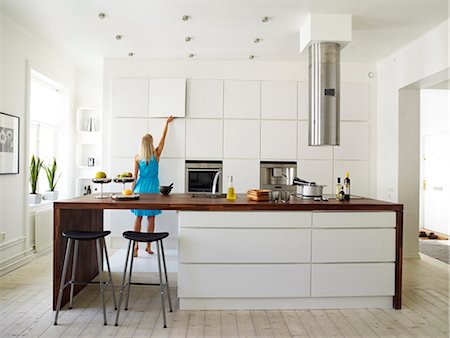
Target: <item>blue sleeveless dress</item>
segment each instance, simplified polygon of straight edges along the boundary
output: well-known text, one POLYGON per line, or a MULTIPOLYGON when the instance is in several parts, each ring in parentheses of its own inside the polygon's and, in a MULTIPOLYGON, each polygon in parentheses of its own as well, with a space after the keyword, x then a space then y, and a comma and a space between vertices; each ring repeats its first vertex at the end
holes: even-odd
MULTIPOLYGON (((139 160, 139 178, 138 178, 134 189, 134 193, 149 194, 159 193, 159 177, 158 179, 159 166, 158 162, 155 156, 153 156, 147 164, 145 160, 139 160)), ((130 210, 137 216, 155 216, 161 214, 161 210, 130 210)))

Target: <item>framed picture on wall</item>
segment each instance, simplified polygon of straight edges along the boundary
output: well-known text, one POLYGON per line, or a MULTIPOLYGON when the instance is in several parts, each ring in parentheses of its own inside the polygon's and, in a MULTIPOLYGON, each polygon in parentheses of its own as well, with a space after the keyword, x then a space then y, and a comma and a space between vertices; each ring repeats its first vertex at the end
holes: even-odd
POLYGON ((0 174, 19 174, 19 142, 20 122, 19 117, 4 113, 0 113, 0 174))

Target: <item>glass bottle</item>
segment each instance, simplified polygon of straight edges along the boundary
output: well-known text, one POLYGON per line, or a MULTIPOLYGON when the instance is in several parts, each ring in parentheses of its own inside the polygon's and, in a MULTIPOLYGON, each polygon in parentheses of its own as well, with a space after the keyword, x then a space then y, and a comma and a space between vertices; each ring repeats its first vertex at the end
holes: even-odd
POLYGON ((233 184, 233 176, 229 176, 229 181, 227 193, 226 198, 228 200, 236 200, 236 196, 235 191, 233 184))
POLYGON ((346 172, 346 176, 343 183, 344 183, 344 188, 345 200, 350 200, 350 181, 349 174, 350 173, 346 172))

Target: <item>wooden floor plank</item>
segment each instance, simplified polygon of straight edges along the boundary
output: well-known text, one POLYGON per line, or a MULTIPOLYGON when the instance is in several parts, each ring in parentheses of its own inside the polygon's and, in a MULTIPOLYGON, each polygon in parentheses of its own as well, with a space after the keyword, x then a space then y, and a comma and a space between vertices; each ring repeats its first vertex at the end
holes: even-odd
POLYGON ((205 314, 205 319, 204 336, 207 337, 220 337, 221 335, 221 320, 220 311, 206 311, 205 314))
POLYGON ((338 328, 339 332, 345 337, 360 337, 361 335, 353 327, 349 322, 342 314, 339 310, 324 310, 327 315, 333 322, 338 328))
POLYGON ((273 331, 271 327, 265 311, 251 311, 251 315, 253 324, 255 331, 257 337, 274 337, 273 331))
POLYGON ((282 310, 281 313, 286 324, 291 335, 291 336, 302 337, 308 337, 308 334, 306 330, 296 312, 297 311, 291 310, 282 310))
POLYGON ((266 312, 273 334, 276 337, 286 337, 290 335, 289 330, 282 316, 280 311, 276 310, 270 310, 266 312))
POLYGON ((239 335, 239 333, 237 323, 236 315, 235 311, 222 311, 220 312, 221 324, 221 336, 224 337, 235 337, 239 335))
POLYGON ((255 337, 256 333, 254 328, 252 319, 250 311, 236 311, 236 317, 238 328, 240 338, 241 337, 255 337))
POLYGON ((323 310, 311 310, 311 314, 322 330, 327 337, 343 337, 336 326, 323 310))
POLYGON ((321 337, 325 336, 325 334, 319 324, 317 323, 309 310, 298 310, 296 312, 300 320, 308 335, 308 336, 313 337, 321 337))
POLYGON ((203 337, 204 335, 205 315, 205 311, 190 311, 189 314, 188 328, 187 332, 186 337, 203 337))

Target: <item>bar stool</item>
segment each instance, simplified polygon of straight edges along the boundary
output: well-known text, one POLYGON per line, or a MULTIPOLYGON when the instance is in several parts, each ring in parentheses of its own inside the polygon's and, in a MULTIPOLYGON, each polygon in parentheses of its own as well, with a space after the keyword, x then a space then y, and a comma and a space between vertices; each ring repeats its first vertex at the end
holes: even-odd
POLYGON ((164 328, 167 328, 164 297, 164 291, 166 288, 169 305, 170 313, 172 309, 167 271, 163 245, 163 239, 168 237, 169 233, 165 232, 155 233, 145 233, 130 231, 123 232, 123 237, 129 240, 128 248, 125 263, 118 307, 115 324, 117 327, 118 323, 123 293, 126 287, 127 289, 127 295, 124 309, 128 311, 128 305, 130 293, 130 285, 160 285, 160 290, 164 323, 164 328), (134 257, 132 248, 134 249, 136 242, 144 242, 146 243, 157 242, 157 253, 159 277, 160 283, 139 283, 131 282, 134 257), (165 279, 165 284, 163 284, 161 266, 161 255, 163 264, 165 279), (125 282, 129 258, 130 256, 130 268, 127 282, 125 282))
POLYGON ((73 294, 75 285, 100 284, 100 292, 103 309, 104 325, 107 325, 104 292, 105 285, 110 285, 112 290, 113 303, 116 310, 117 308, 116 299, 107 250, 105 240, 104 238, 112 232, 108 231, 94 232, 84 231, 66 231, 61 234, 62 236, 68 239, 67 242, 62 273, 57 303, 54 325, 57 325, 58 316, 61 306, 62 297, 64 289, 70 284, 70 296, 69 309, 72 309, 73 303, 73 294), (90 240, 95 240, 99 275, 99 282, 85 282, 75 281, 76 270, 77 266, 79 241, 88 241, 90 240), (102 241, 109 275, 109 280, 103 283, 102 274, 103 270, 100 240, 102 241), (71 279, 67 282, 65 282, 72 242, 74 242, 74 249, 72 267, 72 274, 71 279))

